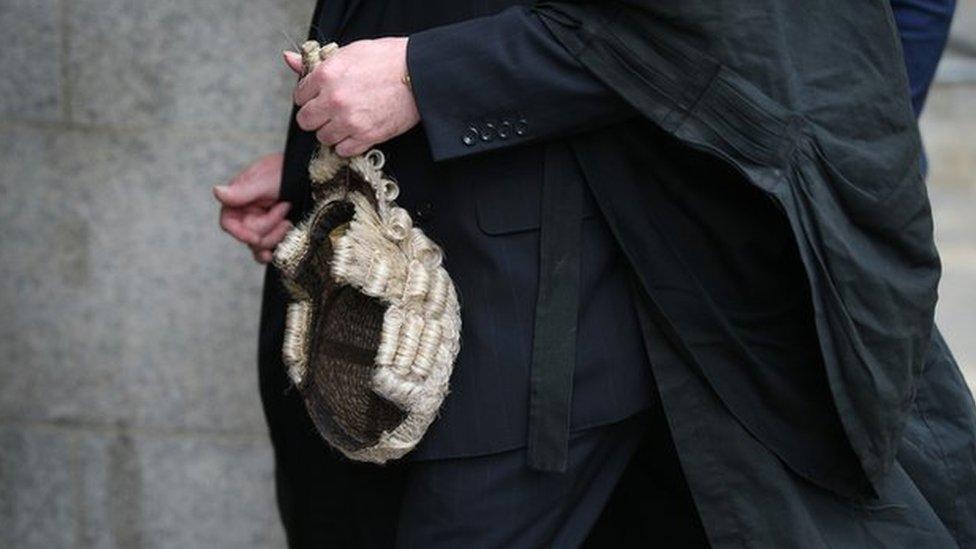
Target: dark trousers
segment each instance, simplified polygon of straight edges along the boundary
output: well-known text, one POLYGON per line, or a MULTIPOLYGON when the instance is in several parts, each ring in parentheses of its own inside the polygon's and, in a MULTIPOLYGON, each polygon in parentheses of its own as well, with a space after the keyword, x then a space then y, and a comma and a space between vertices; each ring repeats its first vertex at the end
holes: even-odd
POLYGON ((617 484, 599 519, 590 532, 584 546, 593 549, 612 547, 704 548, 709 546, 705 533, 678 459, 662 409, 658 406, 645 413, 641 421, 646 421, 640 443, 617 484))
POLYGON ((477 457, 446 460, 405 462, 382 466, 352 462, 326 446, 307 419, 295 392, 280 394, 296 425, 292 428, 271 433, 275 439, 276 481, 279 510, 291 548, 536 547, 666 547, 685 548, 707 547, 705 536, 686 484, 660 407, 651 409, 623 421, 574 433, 570 445, 570 469, 564 474, 537 473, 526 469, 524 449, 477 457))
POLYGON ((660 409, 651 409, 616 423, 575 432, 570 444, 569 467, 564 474, 540 473, 526 469, 526 449, 471 458, 411 463, 408 468, 397 533, 397 548, 485 548, 668 547, 694 549, 708 545, 669 437, 666 423, 660 409))

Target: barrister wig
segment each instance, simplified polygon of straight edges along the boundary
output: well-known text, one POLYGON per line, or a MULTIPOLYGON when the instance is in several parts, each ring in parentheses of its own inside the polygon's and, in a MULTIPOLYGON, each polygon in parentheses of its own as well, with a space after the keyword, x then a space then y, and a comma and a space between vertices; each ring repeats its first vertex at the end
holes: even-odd
MULTIPOLYGON (((314 205, 309 215, 285 236, 273 256, 291 300, 287 314, 283 354, 289 377, 302 395, 309 413, 321 436, 351 459, 381 463, 403 456, 416 446, 430 425, 448 391, 448 383, 459 348, 461 322, 459 304, 453 282, 442 265, 442 250, 412 223, 409 213, 395 204, 399 186, 383 174, 384 157, 378 149, 346 160, 322 145, 310 161, 309 170, 314 205)), ((335 49, 334 43, 321 47, 313 41, 303 45, 306 72, 335 49)))

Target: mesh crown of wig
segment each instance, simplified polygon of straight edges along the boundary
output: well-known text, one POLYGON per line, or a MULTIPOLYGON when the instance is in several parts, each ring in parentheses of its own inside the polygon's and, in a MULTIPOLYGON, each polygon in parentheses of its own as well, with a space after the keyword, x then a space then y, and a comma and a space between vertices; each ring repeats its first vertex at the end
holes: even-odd
MULTIPOLYGON (((413 224, 408 212, 394 204, 399 188, 381 172, 385 158, 378 149, 346 160, 322 145, 308 165, 314 203, 311 213, 282 240, 273 256, 291 299, 287 314, 283 355, 289 376, 302 395, 310 415, 323 438, 352 459, 382 463, 402 456, 416 446, 430 425, 448 391, 448 382, 459 348, 460 310, 453 282, 442 265, 442 250, 413 224)), ((338 47, 309 41, 302 45, 306 73, 338 47)))

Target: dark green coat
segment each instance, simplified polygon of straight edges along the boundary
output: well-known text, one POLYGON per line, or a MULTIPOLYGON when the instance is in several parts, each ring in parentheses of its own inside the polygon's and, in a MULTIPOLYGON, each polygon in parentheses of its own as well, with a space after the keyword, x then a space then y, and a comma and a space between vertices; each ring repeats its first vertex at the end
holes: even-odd
POLYGON ((899 546, 938 547, 976 545, 976 423, 972 398, 933 323, 940 264, 933 240, 931 211, 919 167, 920 144, 890 8, 884 1, 833 2, 645 0, 601 5, 547 2, 536 7, 557 37, 586 66, 645 116, 629 125, 570 139, 591 189, 642 285, 649 353, 682 462, 711 540, 717 545, 773 547, 899 546))

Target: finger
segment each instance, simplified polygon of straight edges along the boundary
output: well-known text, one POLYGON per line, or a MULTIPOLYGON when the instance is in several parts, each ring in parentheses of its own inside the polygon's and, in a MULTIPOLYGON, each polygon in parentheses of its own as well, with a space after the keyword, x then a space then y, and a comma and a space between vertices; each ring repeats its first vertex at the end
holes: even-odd
POLYGON ((277 198, 280 187, 283 156, 279 154, 264 157, 233 178, 228 185, 218 185, 213 188, 214 196, 225 206, 237 208, 256 203, 273 203, 277 198))
POLYGON ((226 208, 221 210, 220 219, 220 227, 226 232, 241 242, 251 245, 259 244, 261 236, 248 229, 243 223, 238 213, 226 208))
POLYGON ((277 194, 274 188, 270 188, 267 182, 244 180, 240 182, 212 187, 214 195, 223 207, 234 208, 243 208, 254 205, 265 206, 274 203, 277 194))
POLYGON ((285 217, 292 205, 287 202, 280 202, 268 210, 259 212, 245 217, 244 222, 245 226, 254 233, 262 236, 266 234, 276 227, 285 217))
POLYGON ((287 220, 283 220, 278 225, 262 238, 259 246, 271 250, 279 243, 292 228, 292 224, 287 220))
POLYGON ((337 155, 344 157, 352 157, 363 153, 367 151, 372 144, 364 142, 352 137, 348 137, 335 145, 334 150, 337 155))
POLYGON ((293 71, 300 76, 302 76, 304 72, 304 66, 302 56, 296 52, 285 50, 287 51, 283 51, 283 58, 287 66, 293 71))
POLYGON ((253 251, 252 254, 256 262, 263 264, 267 264, 271 262, 273 258, 273 254, 270 250, 264 249, 260 249, 262 250, 253 251))
POLYGON ((330 112, 323 101, 316 100, 307 103, 301 107, 296 115, 296 121, 301 129, 308 131, 315 131, 327 123, 330 117, 330 112))
POLYGON ((312 71, 304 76, 299 80, 292 97, 296 104, 300 107, 319 96, 319 95, 328 83, 328 77, 324 71, 326 62, 322 61, 312 71))
POLYGON ((318 141, 328 146, 333 146, 349 137, 350 133, 347 129, 334 120, 331 120, 327 122, 316 131, 316 137, 318 141))

